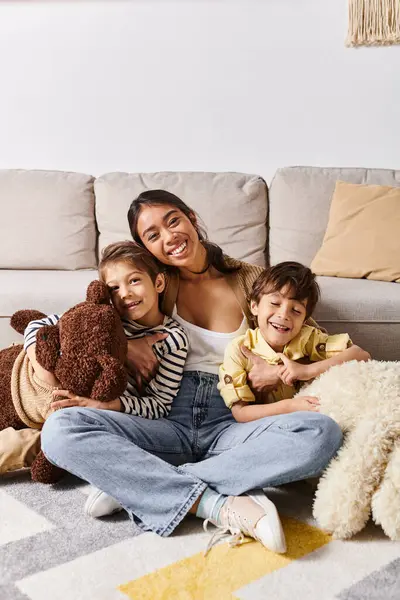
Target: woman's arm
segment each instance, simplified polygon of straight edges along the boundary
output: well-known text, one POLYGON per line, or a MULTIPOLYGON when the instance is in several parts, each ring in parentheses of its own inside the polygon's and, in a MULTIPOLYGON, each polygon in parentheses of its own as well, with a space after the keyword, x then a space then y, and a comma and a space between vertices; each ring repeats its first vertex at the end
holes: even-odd
POLYGON ((156 419, 165 417, 169 414, 173 401, 179 390, 182 378, 189 345, 186 333, 180 326, 171 326, 168 334, 163 334, 166 339, 154 347, 154 351, 158 360, 157 364, 158 368, 155 375, 146 388, 143 395, 137 396, 130 380, 124 394, 120 397, 123 412, 151 419, 156 419))
POLYGON ((161 333, 154 334, 137 339, 128 340, 128 348, 126 362, 126 366, 129 372, 135 380, 137 388, 140 392, 144 391, 147 383, 154 377, 159 365, 158 360, 153 350, 153 344, 164 339, 169 335, 161 333))
POLYGON ((243 345, 239 348, 244 356, 251 361, 252 365, 251 369, 248 371, 247 378, 249 384, 252 390, 256 392, 267 392, 276 389, 280 381, 279 375, 278 373, 279 365, 271 365, 267 363, 267 361, 256 355, 243 345))
POLYGON ((319 402, 317 398, 310 396, 299 396, 295 398, 283 400, 269 404, 249 404, 245 402, 236 402, 232 407, 232 414, 237 422, 248 422, 260 419, 266 417, 289 413, 299 411, 319 411, 319 402))

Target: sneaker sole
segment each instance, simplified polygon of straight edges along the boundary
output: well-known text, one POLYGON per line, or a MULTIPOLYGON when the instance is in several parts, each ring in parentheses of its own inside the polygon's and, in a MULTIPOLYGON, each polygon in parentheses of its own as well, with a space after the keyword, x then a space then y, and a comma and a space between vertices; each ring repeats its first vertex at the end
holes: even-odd
MULTIPOLYGON (((266 495, 261 491, 251 492, 246 494, 251 498, 266 511, 267 515, 273 514, 274 518, 268 518, 268 534, 269 532, 268 541, 263 539, 260 535, 260 540, 263 545, 270 550, 276 553, 282 554, 287 551, 285 536, 277 509, 272 501, 268 499, 266 495)), ((261 521, 266 518, 263 517, 259 520, 261 521)))

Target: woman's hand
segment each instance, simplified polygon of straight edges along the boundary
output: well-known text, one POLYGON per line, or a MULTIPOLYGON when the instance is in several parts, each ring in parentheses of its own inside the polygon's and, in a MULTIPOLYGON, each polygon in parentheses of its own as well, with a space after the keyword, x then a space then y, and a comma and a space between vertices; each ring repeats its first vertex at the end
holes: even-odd
POLYGON ((252 353, 249 349, 244 346, 241 346, 241 353, 250 360, 253 366, 248 374, 248 381, 253 391, 258 392, 267 392, 276 389, 280 380, 278 373, 279 366, 270 365, 262 358, 252 353))
POLYGON ((283 408, 282 413, 289 413, 299 411, 319 411, 320 402, 318 398, 311 396, 298 396, 294 398, 282 400, 276 404, 279 405, 283 408))
POLYGON ((100 401, 88 398, 82 396, 78 396, 67 390, 56 389, 52 393, 55 400, 51 404, 51 408, 56 409, 77 406, 108 410, 121 411, 121 403, 119 399, 107 401, 100 401), (55 399, 60 397, 63 399, 55 399))
POLYGON ((132 340, 128 340, 128 349, 126 363, 128 370, 135 379, 139 391, 143 392, 145 385, 154 377, 158 367, 158 361, 153 351, 153 344, 168 337, 168 334, 156 333, 155 334, 132 340))

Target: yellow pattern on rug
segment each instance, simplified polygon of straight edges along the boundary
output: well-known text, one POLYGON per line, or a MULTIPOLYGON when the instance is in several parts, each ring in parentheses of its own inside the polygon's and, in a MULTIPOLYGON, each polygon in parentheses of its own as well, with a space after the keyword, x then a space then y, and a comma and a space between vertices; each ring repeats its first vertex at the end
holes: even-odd
POLYGON ((259 542, 251 542, 231 549, 227 543, 213 548, 205 558, 204 553, 199 553, 122 585, 117 588, 132 600, 212 600, 234 600, 234 591, 276 570, 330 542, 332 538, 317 528, 290 518, 282 519, 287 541, 288 551, 284 556, 266 550, 259 542))

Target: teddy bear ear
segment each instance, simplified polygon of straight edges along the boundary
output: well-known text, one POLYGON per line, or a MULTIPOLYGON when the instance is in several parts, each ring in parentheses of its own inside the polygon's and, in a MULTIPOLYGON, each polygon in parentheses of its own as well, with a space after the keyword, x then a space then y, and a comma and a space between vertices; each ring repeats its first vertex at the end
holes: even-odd
POLYGON ((110 304, 110 298, 109 291, 106 285, 102 282, 98 280, 93 280, 89 285, 87 289, 86 300, 93 303, 98 304, 110 304))
POLYGON ((22 335, 29 322, 36 320, 43 319, 46 315, 40 311, 34 310, 26 309, 24 310, 20 310, 14 313, 10 320, 10 324, 12 328, 22 335))

